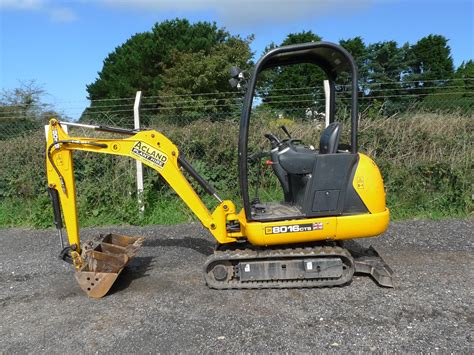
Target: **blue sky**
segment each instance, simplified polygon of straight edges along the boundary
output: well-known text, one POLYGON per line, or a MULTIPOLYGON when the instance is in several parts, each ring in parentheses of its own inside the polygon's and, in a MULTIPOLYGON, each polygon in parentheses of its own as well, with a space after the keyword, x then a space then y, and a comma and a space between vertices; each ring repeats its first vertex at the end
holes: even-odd
POLYGON ((74 118, 78 117, 88 103, 86 99, 86 85, 94 81, 105 57, 134 33, 150 30, 154 23, 183 16, 193 22, 201 20, 216 21, 219 26, 225 27, 233 34, 256 34, 252 47, 258 57, 270 42, 280 43, 288 33, 311 30, 330 42, 362 35, 366 43, 390 40, 413 43, 431 33, 445 35, 449 40, 455 65, 459 65, 462 61, 474 58, 474 9, 472 0, 439 1, 435 0, 243 0, 85 0, 0 0, 0 88, 11 89, 19 86, 21 81, 34 80, 49 93, 45 100, 74 118))

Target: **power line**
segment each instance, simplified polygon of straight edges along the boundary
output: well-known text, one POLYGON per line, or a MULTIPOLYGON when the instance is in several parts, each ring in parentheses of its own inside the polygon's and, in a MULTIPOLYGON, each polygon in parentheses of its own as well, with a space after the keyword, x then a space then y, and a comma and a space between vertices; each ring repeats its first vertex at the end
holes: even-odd
MULTIPOLYGON (((227 91, 223 92, 209 92, 205 93, 185 94, 169 94, 165 95, 145 96, 141 98, 159 98, 176 97, 199 96, 206 96, 219 95, 228 94, 239 95, 237 94, 244 95, 240 92, 236 91, 227 91)), ((124 98, 120 98, 100 99, 90 99, 78 100, 58 101, 54 101, 57 103, 66 103, 89 102, 96 102, 128 100, 134 100, 136 97, 128 97, 124 98)))

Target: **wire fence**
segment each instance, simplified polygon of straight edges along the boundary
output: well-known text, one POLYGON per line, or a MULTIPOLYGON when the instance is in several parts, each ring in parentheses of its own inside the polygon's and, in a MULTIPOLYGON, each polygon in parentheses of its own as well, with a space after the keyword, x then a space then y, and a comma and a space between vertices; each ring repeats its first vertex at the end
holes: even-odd
MULTIPOLYGON (((402 113, 422 111, 429 112, 458 112, 468 114, 474 113, 474 78, 424 81, 422 86, 417 81, 374 83, 361 84, 358 95, 361 114, 376 112, 384 117, 402 113)), ((56 116, 65 121, 80 121, 86 123, 98 123, 129 128, 133 126, 133 109, 135 97, 128 97, 57 103, 54 109, 48 105, 37 105, 25 104, 0 106, 0 139, 7 139, 37 129, 52 116, 56 116)), ((143 96, 140 103, 141 122, 143 127, 152 127, 164 121, 178 125, 188 124, 197 120, 208 119, 212 121, 238 121, 241 113, 243 94, 237 91, 191 94, 175 94, 156 96, 143 96)), ((304 120, 324 119, 325 109, 325 93, 321 88, 307 87, 272 89, 271 91, 259 90, 254 98, 254 110, 258 112, 267 112, 275 117, 304 120)), ((351 99, 348 85, 337 85, 336 90, 336 116, 343 118, 349 112, 351 99)))
MULTIPOLYGON (((435 164, 435 171, 424 171, 431 180, 439 174, 443 180, 453 166, 469 171, 472 154, 472 125, 474 113, 474 79, 439 81, 421 87, 418 82, 362 84, 358 93, 359 98, 362 148, 377 159, 384 173, 390 175, 386 182, 391 190, 396 190, 400 182, 395 179, 408 160, 413 159, 412 170, 415 165, 415 157, 425 164, 435 164), (438 171, 438 163, 447 161, 449 166, 438 171), (411 144, 410 138, 425 150, 411 144)), ((235 199, 238 194, 237 148, 239 125, 244 93, 236 91, 210 93, 142 96, 139 109, 141 128, 154 128, 168 136, 191 162, 197 171, 227 198, 235 199)), ((134 128, 133 108, 136 97, 128 97, 58 103, 54 110, 48 105, 18 105, 0 106, 0 198, 34 199, 43 194, 45 185, 44 164, 44 125, 53 115, 61 120, 129 128, 134 128)), ((87 207, 81 218, 107 220, 111 222, 134 222, 129 217, 137 214, 138 209, 129 201, 136 201, 135 182, 135 164, 131 159, 78 152, 75 167, 80 197, 79 204, 87 207)), ((262 134, 272 132, 284 136, 279 125, 285 124, 296 138, 303 138, 305 143, 316 145, 325 119, 325 95, 322 88, 296 87, 268 91, 258 90, 253 102, 249 142, 252 151, 262 150, 267 142, 262 134)), ((263 199, 276 200, 281 198, 281 189, 270 168, 251 169, 250 184, 258 182, 263 199)), ((150 169, 145 169, 145 199, 147 211, 153 210, 160 199, 174 195, 169 189, 164 192, 164 182, 150 169)), ((350 116, 351 93, 348 86, 340 85, 336 87, 336 119, 346 122, 350 116)), ((71 136, 111 136, 106 134, 69 126, 71 136)), ((431 182, 421 187, 435 202, 443 198, 429 193, 431 182)), ((397 199, 397 204, 420 204, 397 199)), ((349 132, 345 129, 346 139, 349 132)))

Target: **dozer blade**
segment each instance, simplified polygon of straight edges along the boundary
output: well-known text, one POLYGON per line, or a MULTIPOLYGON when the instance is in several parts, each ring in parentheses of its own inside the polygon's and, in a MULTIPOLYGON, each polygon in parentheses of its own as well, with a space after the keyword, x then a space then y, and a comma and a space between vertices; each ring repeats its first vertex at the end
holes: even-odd
POLYGON ((144 238, 140 237, 132 237, 114 234, 108 234, 104 236, 100 235, 92 240, 85 243, 82 254, 83 263, 81 267, 76 270, 75 276, 80 286, 87 294, 90 298, 100 298, 106 295, 123 269, 136 254, 143 244, 144 238))
POLYGON ((394 288, 393 277, 393 272, 389 266, 385 262, 376 250, 371 246, 368 248, 364 248, 354 241, 348 241, 343 244, 349 251, 354 259, 355 269, 355 273, 370 274, 379 286, 394 288))

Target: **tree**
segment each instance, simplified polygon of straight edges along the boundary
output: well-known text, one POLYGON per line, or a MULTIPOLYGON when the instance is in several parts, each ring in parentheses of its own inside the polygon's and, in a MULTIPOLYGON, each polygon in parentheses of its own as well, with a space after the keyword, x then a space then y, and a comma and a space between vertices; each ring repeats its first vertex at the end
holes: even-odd
MULTIPOLYGON (((351 39, 344 40, 340 40, 339 44, 347 50, 352 55, 356 62, 358 69, 358 73, 359 97, 363 97, 366 90, 368 90, 367 84, 368 80, 368 68, 367 64, 368 58, 368 48, 361 37, 358 36, 351 39)), ((351 91, 351 79, 349 73, 342 73, 338 79, 339 88, 337 97, 341 97, 344 98, 346 103, 349 102, 351 91)), ((364 104, 362 101, 360 104, 364 104)))
POLYGON ((408 49, 408 44, 403 45, 402 47, 398 47, 397 42, 393 41, 388 41, 384 42, 379 42, 368 46, 368 82, 371 84, 378 84, 382 86, 387 83, 391 84, 393 83, 398 84, 407 69, 406 57, 408 49))
POLYGON ((340 40, 339 44, 347 50, 354 58, 358 67, 359 85, 363 88, 363 84, 367 82, 368 68, 367 69, 368 50, 363 40, 360 36, 358 36, 351 39, 344 40, 340 40))
POLYGON ((231 66, 237 66, 243 70, 249 69, 251 56, 250 46, 253 36, 243 40, 239 37, 231 37, 225 42, 216 45, 207 52, 203 50, 185 53, 174 51, 173 56, 174 65, 166 69, 162 76, 163 88, 157 92, 159 96, 155 101, 164 115, 173 116, 173 121, 183 123, 195 117, 201 117, 206 114, 212 119, 224 119, 240 111, 240 105, 236 104, 241 95, 237 92, 233 93, 229 92, 231 88, 228 81, 230 77, 229 73, 231 66))
MULTIPOLYGON (((305 115, 308 110, 323 110, 324 102, 323 82, 326 77, 322 70, 313 64, 299 64, 285 67, 285 66, 268 69, 262 74, 262 78, 258 89, 258 93, 267 107, 283 112, 288 115, 301 117, 305 115)), ((298 33, 290 33, 281 44, 281 46, 311 42, 320 42, 322 38, 311 31, 305 31, 298 33)), ((268 51, 276 47, 273 42, 265 49, 268 51)))
POLYGON ((401 84, 401 80, 408 71, 407 57, 409 49, 409 44, 407 43, 399 47, 396 41, 386 41, 372 44, 368 46, 367 67, 368 71, 367 78, 367 85, 369 89, 366 94, 370 99, 370 101, 375 100, 379 101, 382 100, 385 108, 385 113, 389 114, 393 112, 398 111, 404 106, 401 99, 397 96, 404 94, 403 88, 401 84))
MULTIPOLYGON (((430 34, 431 35, 422 38, 409 48, 407 59, 408 68, 407 73, 403 78, 403 85, 411 95, 411 101, 426 110, 438 110, 447 108, 446 103, 455 103, 447 96, 442 95, 447 91, 443 88, 449 85, 449 81, 454 75, 453 63, 450 50, 447 39, 443 36, 430 34)), ((453 105, 448 105, 451 109, 453 105)))
POLYGON ((474 96, 474 60, 469 60, 462 63, 457 69, 454 76, 456 80, 453 86, 456 86, 456 92, 460 89, 466 92, 466 94, 470 94, 470 96, 474 96))
MULTIPOLYGON (((237 36, 233 36, 222 28, 218 28, 215 23, 199 22, 192 24, 187 19, 177 19, 155 24, 151 31, 137 34, 133 36, 107 56, 95 82, 87 86, 89 100, 96 100, 133 97, 137 90, 142 90, 146 96, 154 96, 166 93, 172 94, 181 90, 177 86, 182 85, 185 92, 214 92, 223 88, 224 82, 228 83, 228 77, 224 78, 220 75, 216 78, 216 72, 201 69, 206 66, 210 69, 213 55, 222 56, 223 48, 234 46, 245 52, 239 54, 236 59, 241 63, 248 61, 251 56, 248 44, 250 40, 244 40, 237 36), (192 66, 199 71, 198 76, 193 77, 184 66, 192 66), (182 81, 176 79, 177 74, 186 74, 182 81), (199 85, 190 83, 194 79, 198 79, 199 85), (193 90, 188 90, 188 85, 194 86, 193 90), (166 85, 176 85, 172 88, 166 88, 166 85), (207 60, 207 64, 200 63, 207 60)), ((99 111, 107 110, 112 105, 107 101, 92 101, 92 105, 87 114, 97 121, 93 114, 94 110, 99 111)), ((215 60, 228 69, 234 63, 225 63, 215 60)), ((130 109, 126 114, 130 115, 132 103, 128 100, 129 106, 125 110, 130 109)), ((156 108, 160 105, 158 101, 156 108)))
POLYGON ((442 86, 445 80, 452 78, 454 73, 453 62, 451 55, 451 50, 448 45, 448 41, 444 36, 431 34, 421 39, 415 44, 410 47, 410 74, 405 79, 417 82, 415 86, 427 88, 431 87, 442 86))
POLYGON ((49 105, 42 102, 42 98, 46 92, 33 80, 21 84, 20 87, 10 90, 2 90, 0 97, 0 140, 6 139, 17 136, 27 131, 39 129, 52 117, 59 118, 59 114, 52 109, 49 105))
MULTIPOLYGON (((458 106, 465 112, 474 112, 474 60, 469 60, 463 63, 456 69, 455 76, 454 87, 450 89, 458 92, 462 92, 462 97, 457 99, 458 106)), ((454 101, 454 97, 450 99, 454 101)))
MULTIPOLYGON (((422 103, 422 108, 439 111, 451 110, 455 109, 457 111, 472 114, 474 111, 474 61, 470 60, 462 63, 456 70, 452 79, 438 84, 438 85, 443 84, 443 86, 438 86, 435 95, 426 95, 422 103)), ((434 86, 429 88, 434 91, 434 86)))

